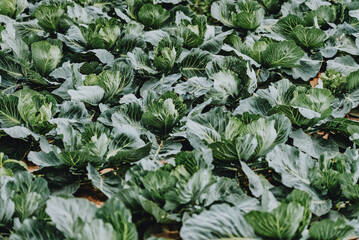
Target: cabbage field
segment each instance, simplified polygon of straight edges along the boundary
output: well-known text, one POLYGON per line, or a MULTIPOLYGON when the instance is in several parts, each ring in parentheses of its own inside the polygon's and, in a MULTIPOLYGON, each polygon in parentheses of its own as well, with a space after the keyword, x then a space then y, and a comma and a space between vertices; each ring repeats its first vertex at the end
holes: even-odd
POLYGON ((359 0, 0 0, 0 240, 167 240, 359 240, 359 0))

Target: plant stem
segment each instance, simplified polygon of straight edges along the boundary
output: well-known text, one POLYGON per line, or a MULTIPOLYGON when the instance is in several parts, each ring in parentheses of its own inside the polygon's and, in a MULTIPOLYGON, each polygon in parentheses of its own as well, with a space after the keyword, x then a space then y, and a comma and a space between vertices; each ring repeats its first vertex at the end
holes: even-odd
POLYGON ((157 156, 158 156, 160 151, 163 146, 163 142, 164 143, 162 139, 155 154, 153 160, 156 160, 157 156))

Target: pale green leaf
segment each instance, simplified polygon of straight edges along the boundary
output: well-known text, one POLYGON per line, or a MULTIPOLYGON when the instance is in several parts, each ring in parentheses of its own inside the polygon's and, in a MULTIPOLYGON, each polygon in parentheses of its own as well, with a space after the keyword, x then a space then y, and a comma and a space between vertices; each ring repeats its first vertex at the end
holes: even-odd
POLYGON ((198 240, 233 239, 244 240, 257 239, 251 226, 247 223, 241 210, 235 207, 231 207, 225 204, 220 205, 216 205, 212 206, 210 210, 205 211, 186 220, 180 232, 181 237, 185 240, 198 240))

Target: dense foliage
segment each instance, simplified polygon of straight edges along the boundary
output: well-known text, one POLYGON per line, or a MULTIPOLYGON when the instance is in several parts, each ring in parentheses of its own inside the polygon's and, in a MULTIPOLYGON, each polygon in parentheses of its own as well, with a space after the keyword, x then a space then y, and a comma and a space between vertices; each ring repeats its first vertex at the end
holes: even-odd
POLYGON ((215 0, 0 0, 0 239, 21 240, 82 240, 119 239, 123 240, 181 238, 185 240, 226 239, 334 240, 356 238, 359 234, 359 124, 355 119, 359 102, 359 0, 215 0), (90 188, 85 197, 100 200, 97 206, 80 194, 90 188))

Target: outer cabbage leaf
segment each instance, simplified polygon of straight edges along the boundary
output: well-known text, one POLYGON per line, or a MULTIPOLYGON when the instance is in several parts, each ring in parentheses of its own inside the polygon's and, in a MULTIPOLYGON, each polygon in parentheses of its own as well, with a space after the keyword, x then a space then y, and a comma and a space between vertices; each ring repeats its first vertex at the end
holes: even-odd
POLYGON ((303 218, 304 208, 299 203, 292 202, 288 204, 283 203, 277 208, 270 213, 267 212, 253 211, 245 215, 245 218, 254 229, 255 232, 259 235, 269 239, 274 239, 285 240, 293 238, 303 218))
POLYGON ((283 114, 277 114, 270 116, 267 120, 271 121, 274 120, 274 127, 276 131, 277 135, 277 136, 274 143, 277 144, 281 144, 287 142, 289 134, 292 132, 292 128, 290 120, 283 114))
POLYGON ((353 231, 353 227, 350 226, 346 224, 344 220, 340 219, 339 219, 335 222, 329 219, 325 219, 320 221, 319 221, 312 224, 309 230, 309 233, 310 239, 317 240, 332 240, 343 239, 349 235, 353 231))
POLYGON ((357 89, 359 85, 359 70, 358 70, 354 72, 351 72, 348 76, 346 80, 345 86, 345 90, 348 92, 352 92, 352 91, 357 89))
POLYGON ((19 223, 15 225, 15 233, 11 235, 9 239, 12 240, 35 239, 42 240, 52 239, 55 240, 60 240, 65 239, 63 235, 60 231, 56 229, 56 227, 44 221, 40 220, 26 219, 23 223, 19 223))
POLYGON ((295 79, 301 79, 305 81, 309 81, 311 79, 316 77, 320 71, 321 68, 323 63, 323 58, 321 54, 317 53, 309 57, 306 55, 301 59, 299 61, 299 66, 289 69, 288 68, 284 69, 283 68, 283 72, 287 74, 292 76, 295 79))
POLYGON ((213 160, 211 152, 209 149, 202 148, 200 149, 196 149, 190 152, 186 151, 183 151, 177 154, 176 153, 175 159, 176 165, 184 165, 184 166, 188 173, 193 174, 199 170, 202 169, 212 169, 213 167, 212 162, 213 160))
POLYGON ((312 136, 308 136, 308 135, 304 133, 302 129, 300 129, 290 134, 291 138, 293 138, 293 145, 297 147, 302 151, 308 154, 313 157, 318 159, 323 152, 327 152, 328 154, 332 156, 336 155, 339 150, 338 146, 334 141, 330 139, 316 138, 312 136))
POLYGON ((288 145, 277 145, 271 152, 267 154, 267 159, 269 166, 273 168, 277 172, 281 174, 283 184, 288 187, 293 187, 299 189, 304 189, 310 185, 315 176, 317 168, 315 161, 308 156, 297 149, 288 145))
POLYGON ((52 152, 48 153, 42 152, 35 152, 31 151, 28 155, 28 159, 35 164, 39 166, 48 167, 54 166, 58 166, 62 164, 61 160, 52 152))
POLYGON ((135 224, 132 223, 132 219, 131 212, 127 209, 122 201, 115 197, 113 197, 105 202, 105 203, 96 213, 96 217, 101 218, 104 222, 109 223, 113 226, 113 228, 116 232, 116 239, 121 240, 137 240, 138 238, 137 230, 135 224))
POLYGON ((182 73, 186 78, 199 77, 205 76, 205 72, 206 68, 207 65, 210 60, 210 54, 206 51, 202 51, 198 49, 193 49, 188 54, 183 60, 181 64, 182 69, 181 70, 182 73))
POLYGON ((36 8, 34 15, 38 21, 38 24, 45 30, 49 32, 58 31, 59 31, 61 27, 61 23, 63 19, 65 12, 61 5, 56 5, 54 4, 50 5, 46 5, 44 4, 36 8))
POLYGON ((359 66, 351 56, 347 55, 343 56, 337 57, 335 59, 327 61, 327 71, 331 69, 336 71, 337 72, 341 73, 346 76, 352 72, 357 71, 359 68, 359 66))
POLYGON ((90 153, 83 151, 76 150, 72 151, 62 151, 61 153, 57 154, 56 154, 58 159, 60 160, 62 164, 72 167, 82 167, 86 166, 88 162, 99 165, 102 161, 102 159, 99 159, 99 157, 91 155, 90 153))
POLYGON ((306 28, 302 26, 297 26, 291 31, 290 35, 290 39, 291 38, 299 45, 307 49, 311 49, 323 46, 324 44, 324 40, 326 39, 326 35, 322 30, 312 27, 314 28, 306 28))
POLYGON ((330 115, 331 111, 332 111, 331 104, 334 99, 334 98, 329 90, 325 89, 314 88, 307 91, 309 92, 306 93, 302 93, 300 94, 292 100, 291 105, 304 108, 310 109, 316 112, 321 113, 322 117, 323 118, 329 115, 330 115))
POLYGON ((54 124, 63 123, 79 123, 81 124, 90 122, 90 116, 88 113, 84 103, 80 102, 77 102, 65 101, 61 104, 57 104, 57 108, 59 112, 59 115, 55 118, 51 119, 49 122, 54 124))
POLYGON ((16 192, 21 194, 23 193, 27 193, 32 192, 40 194, 43 200, 48 198, 50 194, 50 192, 47 185, 48 185, 45 179, 41 177, 39 177, 35 178, 34 175, 31 174, 27 172, 23 172, 15 175, 14 179, 14 183, 16 188, 16 192))
POLYGON ((339 13, 338 9, 336 5, 332 5, 330 6, 321 6, 317 9, 313 11, 309 11, 304 17, 305 24, 309 26, 314 26, 315 24, 315 18, 319 26, 322 26, 329 23, 335 23, 337 20, 339 13))
POLYGON ((248 212, 259 208, 259 201, 254 198, 250 197, 243 192, 241 188, 238 187, 236 180, 224 177, 216 177, 217 181, 215 184, 211 185, 205 193, 201 195, 201 203, 205 206, 209 206, 220 202, 225 203, 236 206, 236 207, 244 212, 248 212))
POLYGON ((256 114, 262 116, 267 116, 267 112, 270 110, 271 106, 267 100, 257 96, 255 96, 240 100, 239 105, 236 109, 235 108, 234 114, 242 114, 246 112, 250 113, 251 114, 256 114))
POLYGON ((95 240, 103 238, 106 239, 115 239, 116 234, 112 226, 108 223, 106 223, 100 219, 95 219, 91 221, 84 223, 82 227, 78 229, 76 235, 75 239, 80 239, 95 240))
POLYGON ((256 93, 256 95, 260 96, 262 98, 266 99, 271 106, 273 107, 279 105, 285 105, 290 104, 290 103, 294 96, 294 92, 296 88, 288 79, 284 79, 273 83, 271 83, 269 87, 265 89, 259 89, 256 93))
POLYGON ((306 229, 311 220, 312 216, 312 212, 310 208, 312 200, 312 198, 310 194, 306 192, 298 190, 295 189, 287 196, 284 202, 288 203, 292 202, 297 203, 304 207, 303 218, 297 231, 296 236, 296 238, 300 236, 304 229, 306 229))
POLYGON ((206 78, 202 77, 193 77, 182 83, 176 84, 175 88, 175 92, 181 95, 185 95, 186 97, 193 98, 197 98, 204 95, 208 92, 209 92, 212 86, 213 86, 213 82, 210 80, 206 78))
POLYGON ((136 47, 132 52, 128 52, 127 54, 131 63, 133 68, 137 70, 140 70, 146 73, 153 74, 158 73, 152 68, 151 63, 149 57, 142 49, 136 47))
POLYGON ((0 69, 3 77, 5 77, 7 75, 13 78, 18 79, 22 78, 24 74, 23 74, 21 66, 18 61, 8 54, 1 52, 0 53, 0 69))
POLYGON ((126 34, 126 35, 119 39, 118 40, 114 48, 114 51, 122 55, 127 55, 128 52, 132 52, 135 48, 145 49, 146 48, 146 44, 143 39, 138 36, 130 34, 126 34))
POLYGON ((47 202, 46 212, 51 218, 51 219, 55 224, 57 229, 61 231, 65 236, 70 238, 75 236, 82 231, 85 223, 91 221, 95 216, 96 212, 96 208, 94 204, 90 202, 85 199, 66 199, 58 197, 51 197, 47 202))
POLYGON ((88 164, 87 169, 88 173, 88 177, 91 181, 94 187, 95 187, 105 194, 106 196, 110 198, 112 197, 119 192, 122 186, 121 181, 122 180, 115 177, 117 176, 113 175, 111 177, 101 176, 94 167, 90 164, 88 164))
POLYGON ((214 158, 219 160, 228 161, 235 161, 242 160, 246 161, 251 159, 256 156, 255 151, 258 145, 258 141, 255 135, 248 134, 244 136, 239 137, 234 140, 225 140, 220 142, 216 142, 209 145, 212 150, 214 158))
POLYGON ((72 51, 77 52, 81 52, 86 50, 86 41, 83 36, 82 34, 83 34, 81 30, 78 26, 74 25, 72 25, 67 31, 66 35, 58 33, 57 37, 67 45, 72 51))
POLYGON ((296 26, 304 25, 304 22, 300 16, 290 14, 278 20, 275 27, 275 31, 287 38, 296 26))
POLYGON ((108 146, 108 151, 106 155, 107 160, 113 165, 118 165, 124 162, 135 162, 147 156, 151 149, 152 143, 146 143, 140 138, 140 134, 138 132, 134 127, 125 125, 123 129, 119 129, 115 128, 112 133, 113 139, 108 146))
POLYGON ((210 210, 205 211, 198 215, 195 215, 189 219, 185 220, 180 232, 181 237, 185 240, 196 240, 219 239, 241 239, 246 240, 255 239, 255 235, 253 229, 246 221, 241 210, 235 207, 231 207, 225 204, 211 206, 210 210))
POLYGON ((102 99, 104 95, 104 91, 101 87, 97 86, 81 86, 77 87, 77 90, 69 90, 68 93, 71 97, 71 100, 76 102, 77 101, 87 103, 96 106, 102 99))
POLYGON ((27 192, 29 193, 24 193, 18 194, 13 197, 14 205, 15 203, 15 208, 14 217, 17 217, 22 221, 27 218, 31 217, 38 209, 42 207, 42 204, 43 200, 40 194, 39 194, 35 192, 27 192))
POLYGON ((303 128, 307 128, 315 124, 322 119, 320 114, 312 110, 304 108, 293 107, 288 105, 279 105, 274 107, 268 111, 268 114, 272 114, 281 113, 285 115, 291 121, 293 125, 298 126, 303 128))
POLYGON ((221 0, 223 1, 218 1, 214 2, 211 6, 211 13, 213 17, 228 27, 234 27, 235 15, 235 4, 233 0, 221 0))
POLYGON ((271 13, 277 13, 280 9, 281 5, 283 4, 282 0, 260 0, 258 1, 266 10, 267 11, 271 13))
POLYGON ((227 112, 220 108, 213 108, 209 112, 195 116, 191 119, 187 120, 186 127, 187 125, 187 135, 189 140, 194 147, 197 147, 201 145, 199 142, 205 142, 206 144, 210 144, 221 140, 221 136, 225 131, 226 127, 230 121, 231 113, 227 112), (219 118, 222 121, 218 121, 219 118))
POLYGON ((298 65, 298 61, 304 56, 304 52, 301 48, 296 45, 294 41, 282 41, 282 42, 270 44, 267 48, 263 53, 262 60, 263 65, 267 67, 277 67, 292 68, 297 66, 298 65))
POLYGON ((128 103, 122 105, 118 107, 108 109, 103 112, 98 119, 103 124, 111 126, 115 126, 115 125, 119 127, 122 125, 126 125, 126 124, 130 125, 139 129, 143 128, 141 121, 142 116, 143 112, 142 106, 137 102, 126 102, 128 103))
POLYGON ((10 223, 15 210, 15 205, 13 201, 9 199, 5 199, 0 198, 0 226, 6 226, 10 223))
POLYGON ((320 51, 324 57, 329 58, 334 57, 338 52, 342 52, 348 54, 357 56, 359 53, 356 42, 351 38, 347 36, 344 36, 340 38, 339 39, 333 36, 331 36, 325 43, 325 47, 320 49, 320 51))
POLYGON ((6 128, 16 126, 21 124, 22 123, 22 119, 20 114, 18 110, 18 101, 19 101, 18 97, 1 93, 0 94, 0 127, 2 128, 6 128))
POLYGON ((229 35, 233 33, 233 30, 230 30, 225 32, 221 32, 217 34, 215 30, 217 29, 213 26, 206 26, 208 27, 206 32, 204 42, 200 47, 203 51, 204 50, 208 51, 213 54, 218 54, 222 48, 224 44, 224 42, 227 38, 229 35))

